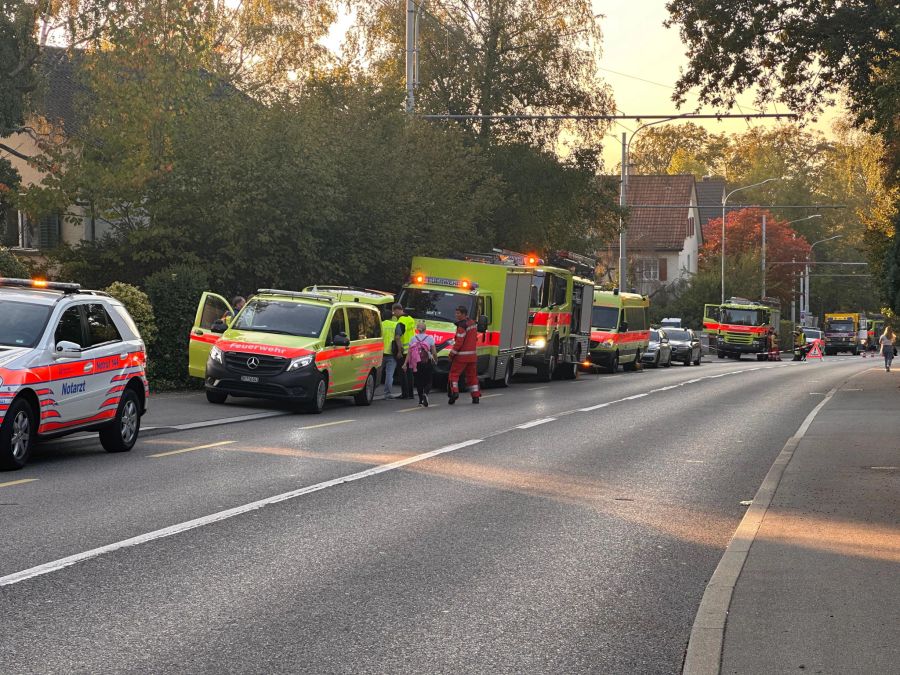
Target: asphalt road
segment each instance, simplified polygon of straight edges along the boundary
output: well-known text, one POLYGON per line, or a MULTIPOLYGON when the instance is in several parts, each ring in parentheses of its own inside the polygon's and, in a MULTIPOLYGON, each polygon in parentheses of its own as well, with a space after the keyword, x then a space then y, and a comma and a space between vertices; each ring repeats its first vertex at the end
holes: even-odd
MULTIPOLYGON (((508 389, 492 389, 478 408, 464 397, 452 408, 438 395, 427 410, 396 399, 361 409, 343 401, 330 402, 323 415, 282 415, 225 425, 177 429, 170 423, 144 434, 131 454, 107 455, 94 440, 47 444, 20 472, 0 474, 0 618, 0 673, 138 672, 367 673, 679 673, 691 626, 706 585, 754 493, 784 444, 826 392, 869 362, 835 356, 822 363, 704 361, 703 366, 582 377, 579 381, 542 384, 524 376, 508 389)), ((186 421, 280 409, 264 404, 208 406, 189 394, 177 405, 186 421)), ((143 423, 157 426, 152 408, 143 423)))

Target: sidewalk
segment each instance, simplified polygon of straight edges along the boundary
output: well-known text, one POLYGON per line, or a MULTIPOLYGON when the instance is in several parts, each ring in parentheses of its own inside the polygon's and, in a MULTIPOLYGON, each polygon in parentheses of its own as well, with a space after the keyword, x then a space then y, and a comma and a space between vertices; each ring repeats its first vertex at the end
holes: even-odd
POLYGON ((849 380, 825 403, 806 430, 790 440, 772 468, 710 582, 692 631, 684 673, 762 674, 777 673, 900 673, 900 372, 885 373, 875 360, 872 368, 849 380))

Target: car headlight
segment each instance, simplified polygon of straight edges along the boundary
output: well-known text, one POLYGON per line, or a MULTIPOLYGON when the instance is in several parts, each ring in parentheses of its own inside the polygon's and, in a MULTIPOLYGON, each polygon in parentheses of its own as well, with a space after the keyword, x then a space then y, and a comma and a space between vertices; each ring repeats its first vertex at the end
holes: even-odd
POLYGON ((311 364, 314 359, 314 355, 306 355, 292 359, 286 371, 291 371, 305 367, 311 364))
POLYGON ((546 339, 542 337, 536 338, 528 340, 528 348, 543 349, 546 345, 546 339))
POLYGON ((214 346, 211 349, 209 357, 212 360, 220 364, 223 364, 223 358, 222 351, 218 347, 214 346))

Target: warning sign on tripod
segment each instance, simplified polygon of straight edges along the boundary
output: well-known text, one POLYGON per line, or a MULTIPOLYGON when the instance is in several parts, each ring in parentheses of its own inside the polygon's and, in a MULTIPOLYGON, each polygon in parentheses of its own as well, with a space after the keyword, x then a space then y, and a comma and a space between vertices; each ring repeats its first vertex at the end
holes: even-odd
POLYGON ((821 344, 821 340, 818 339, 813 342, 813 344, 811 348, 807 355, 806 360, 816 358, 823 359, 823 352, 821 344))

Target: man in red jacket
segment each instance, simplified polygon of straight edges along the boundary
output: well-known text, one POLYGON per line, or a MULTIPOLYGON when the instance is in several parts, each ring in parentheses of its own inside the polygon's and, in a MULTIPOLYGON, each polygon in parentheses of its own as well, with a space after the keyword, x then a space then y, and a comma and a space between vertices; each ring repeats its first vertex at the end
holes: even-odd
POLYGON ((478 404, 480 400, 480 391, 477 374, 477 323, 468 318, 468 311, 464 306, 460 306, 456 308, 457 329, 454 344, 450 352, 451 368, 450 366, 449 380, 450 390, 448 403, 453 405, 459 397, 459 376, 464 372, 467 385, 471 395, 473 404, 478 404))

